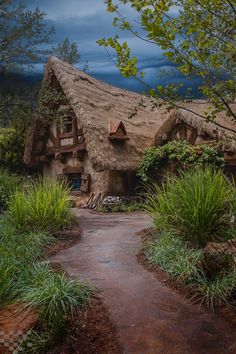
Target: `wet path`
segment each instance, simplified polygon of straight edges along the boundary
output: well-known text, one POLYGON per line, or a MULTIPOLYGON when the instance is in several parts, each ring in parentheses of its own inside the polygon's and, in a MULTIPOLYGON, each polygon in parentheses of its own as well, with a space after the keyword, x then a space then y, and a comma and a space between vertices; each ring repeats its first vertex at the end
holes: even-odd
POLYGON ((236 338, 229 330, 227 323, 212 317, 203 311, 198 312, 199 308, 190 304, 184 299, 157 280, 153 274, 148 271, 139 264, 136 257, 142 246, 141 238, 134 234, 150 226, 150 220, 144 213, 122 214, 99 214, 85 210, 77 210, 76 212, 83 230, 83 234, 81 242, 60 253, 53 260, 59 262, 68 273, 88 282, 94 285, 101 290, 100 295, 108 309, 112 320, 117 329, 118 336, 124 353, 149 354, 219 354, 236 353, 236 338))

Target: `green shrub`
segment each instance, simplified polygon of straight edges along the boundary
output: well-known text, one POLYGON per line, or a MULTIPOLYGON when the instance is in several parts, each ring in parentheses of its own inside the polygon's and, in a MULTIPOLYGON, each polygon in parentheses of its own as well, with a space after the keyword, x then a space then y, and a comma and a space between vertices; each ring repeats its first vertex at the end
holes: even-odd
POLYGON ((45 329, 40 329, 42 330, 32 330, 23 340, 16 349, 16 352, 27 354, 47 354, 51 347, 54 345, 58 344, 58 338, 54 339, 52 335, 49 330, 45 329))
POLYGON ((216 239, 222 240, 229 229, 233 198, 234 200, 235 191, 231 184, 221 171, 215 171, 210 168, 192 170, 181 174, 179 177, 171 177, 166 184, 160 187, 156 185, 153 188, 148 194, 147 199, 147 210, 151 213, 156 227, 163 230, 171 231, 188 240, 194 245, 201 247, 205 245, 208 241, 216 239))
POLYGON ((194 283, 195 288, 200 295, 202 299, 207 305, 210 310, 214 313, 215 304, 228 304, 233 295, 236 291, 236 271, 228 272, 224 272, 223 269, 221 274, 216 275, 209 279, 206 275, 200 272, 194 283))
POLYGON ((11 239, 9 239, 5 242, 1 242, 0 247, 0 252, 1 256, 10 259, 14 259, 21 262, 25 263, 44 258, 45 254, 44 253, 45 246, 54 239, 43 233, 30 233, 18 234, 13 235, 11 239))
POLYGON ((212 166, 222 168, 225 164, 223 153, 219 152, 218 146, 222 144, 220 142, 216 143, 214 141, 211 145, 207 144, 199 144, 195 146, 190 144, 184 140, 178 141, 171 141, 164 145, 160 146, 154 146, 146 149, 144 156, 139 166, 138 171, 138 175, 144 183, 150 180, 155 180, 160 173, 162 174, 163 168, 165 168, 167 162, 172 162, 176 164, 176 167, 187 168, 194 166, 202 167, 211 165, 212 166))
POLYGON ((148 260, 151 264, 160 266, 164 270, 168 272, 171 276, 179 278, 182 281, 186 281, 194 277, 198 271, 197 265, 200 260, 202 256, 202 252, 199 250, 194 250, 193 248, 189 248, 186 243, 182 240, 174 236, 170 233, 166 232, 159 236, 158 238, 156 237, 153 242, 151 242, 146 245, 145 252, 148 260))
POLYGON ((37 309, 40 315, 40 320, 56 333, 63 331, 66 322, 76 309, 84 307, 88 304, 89 298, 92 292, 92 289, 76 280, 65 276, 64 274, 56 273, 53 270, 48 264, 37 264, 32 266, 25 275, 29 278, 28 284, 24 289, 22 300, 25 302, 27 307, 37 309))
POLYGON ((10 174, 7 170, 3 169, 0 169, 0 210, 5 209, 8 202, 10 198, 14 193, 16 189, 20 187, 22 182, 22 178, 14 174, 10 174))
POLYGON ((28 232, 22 233, 17 233, 15 228, 8 222, 7 218, 1 218, 0 223, 0 286, 0 306, 2 306, 9 302, 16 301, 22 293, 22 287, 28 279, 23 279, 24 274, 34 261, 42 259, 44 256, 44 249, 46 244, 53 241, 52 237, 45 234, 28 232))
POLYGON ((228 271, 228 272, 222 269, 221 273, 204 275, 203 258, 203 251, 194 249, 181 239, 170 233, 167 232, 160 235, 159 237, 155 236, 152 242, 148 242, 145 247, 145 253, 149 263, 155 266, 158 266, 169 273, 173 277, 177 279, 183 285, 191 285, 196 292, 196 294, 193 299, 201 297, 201 302, 207 303, 206 304, 213 313, 216 304, 225 304, 229 303, 236 291, 236 270, 228 271))
POLYGON ((44 178, 31 183, 28 187, 28 191, 24 192, 18 191, 11 199, 9 203, 9 215, 13 224, 22 229, 33 229, 52 232, 70 224, 71 219, 69 195, 69 190, 67 186, 64 182, 59 182, 52 178, 44 178))
POLYGON ((35 308, 39 314, 39 326, 34 333, 34 338, 40 342, 34 342, 34 348, 25 350, 25 352, 37 353, 37 348, 42 353, 60 338, 67 328, 67 322, 73 314, 74 310, 86 306, 93 290, 87 286, 62 274, 57 273, 46 263, 38 262, 43 260, 45 246, 54 240, 50 233, 69 224, 71 220, 69 194, 67 186, 63 183, 47 178, 29 184, 28 188, 23 191, 17 190, 11 197, 8 204, 9 210, 5 216, 0 217, 0 307, 4 306, 9 303, 24 302, 26 308, 35 308))
POLYGON ((9 303, 15 300, 19 295, 19 290, 18 277, 20 274, 20 265, 15 260, 6 258, 1 256, 0 261, 0 308, 9 303))

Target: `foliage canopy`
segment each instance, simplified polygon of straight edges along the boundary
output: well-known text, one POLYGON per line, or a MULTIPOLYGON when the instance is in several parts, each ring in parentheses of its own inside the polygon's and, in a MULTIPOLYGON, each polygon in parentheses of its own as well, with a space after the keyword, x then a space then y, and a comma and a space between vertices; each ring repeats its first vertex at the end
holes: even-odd
POLYGON ((63 42, 59 43, 57 47, 55 48, 54 49, 54 54, 55 54, 57 58, 70 64, 74 64, 78 62, 80 58, 80 55, 78 51, 78 47, 76 42, 71 43, 68 38, 69 37, 66 37, 63 42))
POLYGON ((1 35, 0 42, 0 69, 1 71, 5 70, 22 68, 22 65, 31 65, 41 58, 42 59, 49 52, 44 49, 40 49, 40 45, 44 44, 49 42, 50 38, 54 31, 52 28, 48 30, 46 23, 43 21, 46 14, 37 8, 33 11, 27 10, 23 2, 16 2, 12 0, 0 0, 0 31, 1 35))
MULTIPOLYGON (((115 14, 114 26, 122 30, 127 30, 142 40, 162 49, 164 56, 173 63, 183 76, 189 78, 196 77, 200 78, 199 92, 209 99, 213 107, 209 112, 205 112, 205 117, 214 119, 217 112, 224 111, 235 120, 236 114, 232 109, 230 103, 236 99, 236 85, 235 80, 236 68, 235 64, 236 52, 236 4, 234 0, 123 0, 116 1, 107 0, 107 10, 115 14), (139 26, 136 21, 131 21, 122 14, 121 5, 133 8, 139 16, 139 26)), ((120 43, 119 36, 112 38, 98 40, 98 44, 107 47, 113 48, 117 55, 117 64, 123 76, 128 77, 132 76, 143 80, 143 73, 138 72, 138 62, 136 57, 132 55, 127 42, 120 43)), ((165 86, 158 85, 149 89, 149 94, 164 100, 168 108, 179 107, 184 100, 180 92, 182 85, 169 84, 165 86)), ((185 96, 188 100, 192 97, 191 90, 187 90, 185 96)))

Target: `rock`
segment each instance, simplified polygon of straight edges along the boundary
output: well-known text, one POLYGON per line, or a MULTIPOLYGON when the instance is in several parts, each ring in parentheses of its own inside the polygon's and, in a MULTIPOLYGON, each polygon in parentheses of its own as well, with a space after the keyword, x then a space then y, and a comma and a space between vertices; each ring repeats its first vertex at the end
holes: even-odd
POLYGON ((117 205, 123 203, 127 204, 131 203, 140 202, 140 197, 134 196, 105 196, 103 199, 102 204, 105 206, 113 205, 117 205))
POLYGON ((236 239, 232 239, 225 242, 223 243, 209 242, 204 249, 204 263, 208 270, 212 272, 219 272, 223 270, 224 269, 231 269, 236 268, 236 239))

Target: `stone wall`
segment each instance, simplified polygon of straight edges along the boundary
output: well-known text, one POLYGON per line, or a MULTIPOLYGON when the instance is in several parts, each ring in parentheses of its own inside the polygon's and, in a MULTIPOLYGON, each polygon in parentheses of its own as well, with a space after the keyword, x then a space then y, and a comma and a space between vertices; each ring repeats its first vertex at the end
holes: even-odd
POLYGON ((88 156, 85 156, 84 161, 80 161, 76 158, 69 156, 64 163, 59 160, 53 159, 48 163, 44 165, 43 171, 45 176, 51 176, 55 177, 63 175, 63 169, 66 167, 82 167, 84 172, 90 175, 90 186, 89 193, 96 192, 101 192, 106 195, 108 187, 108 176, 109 172, 107 171, 97 172, 93 167, 90 160, 89 160, 88 156))

